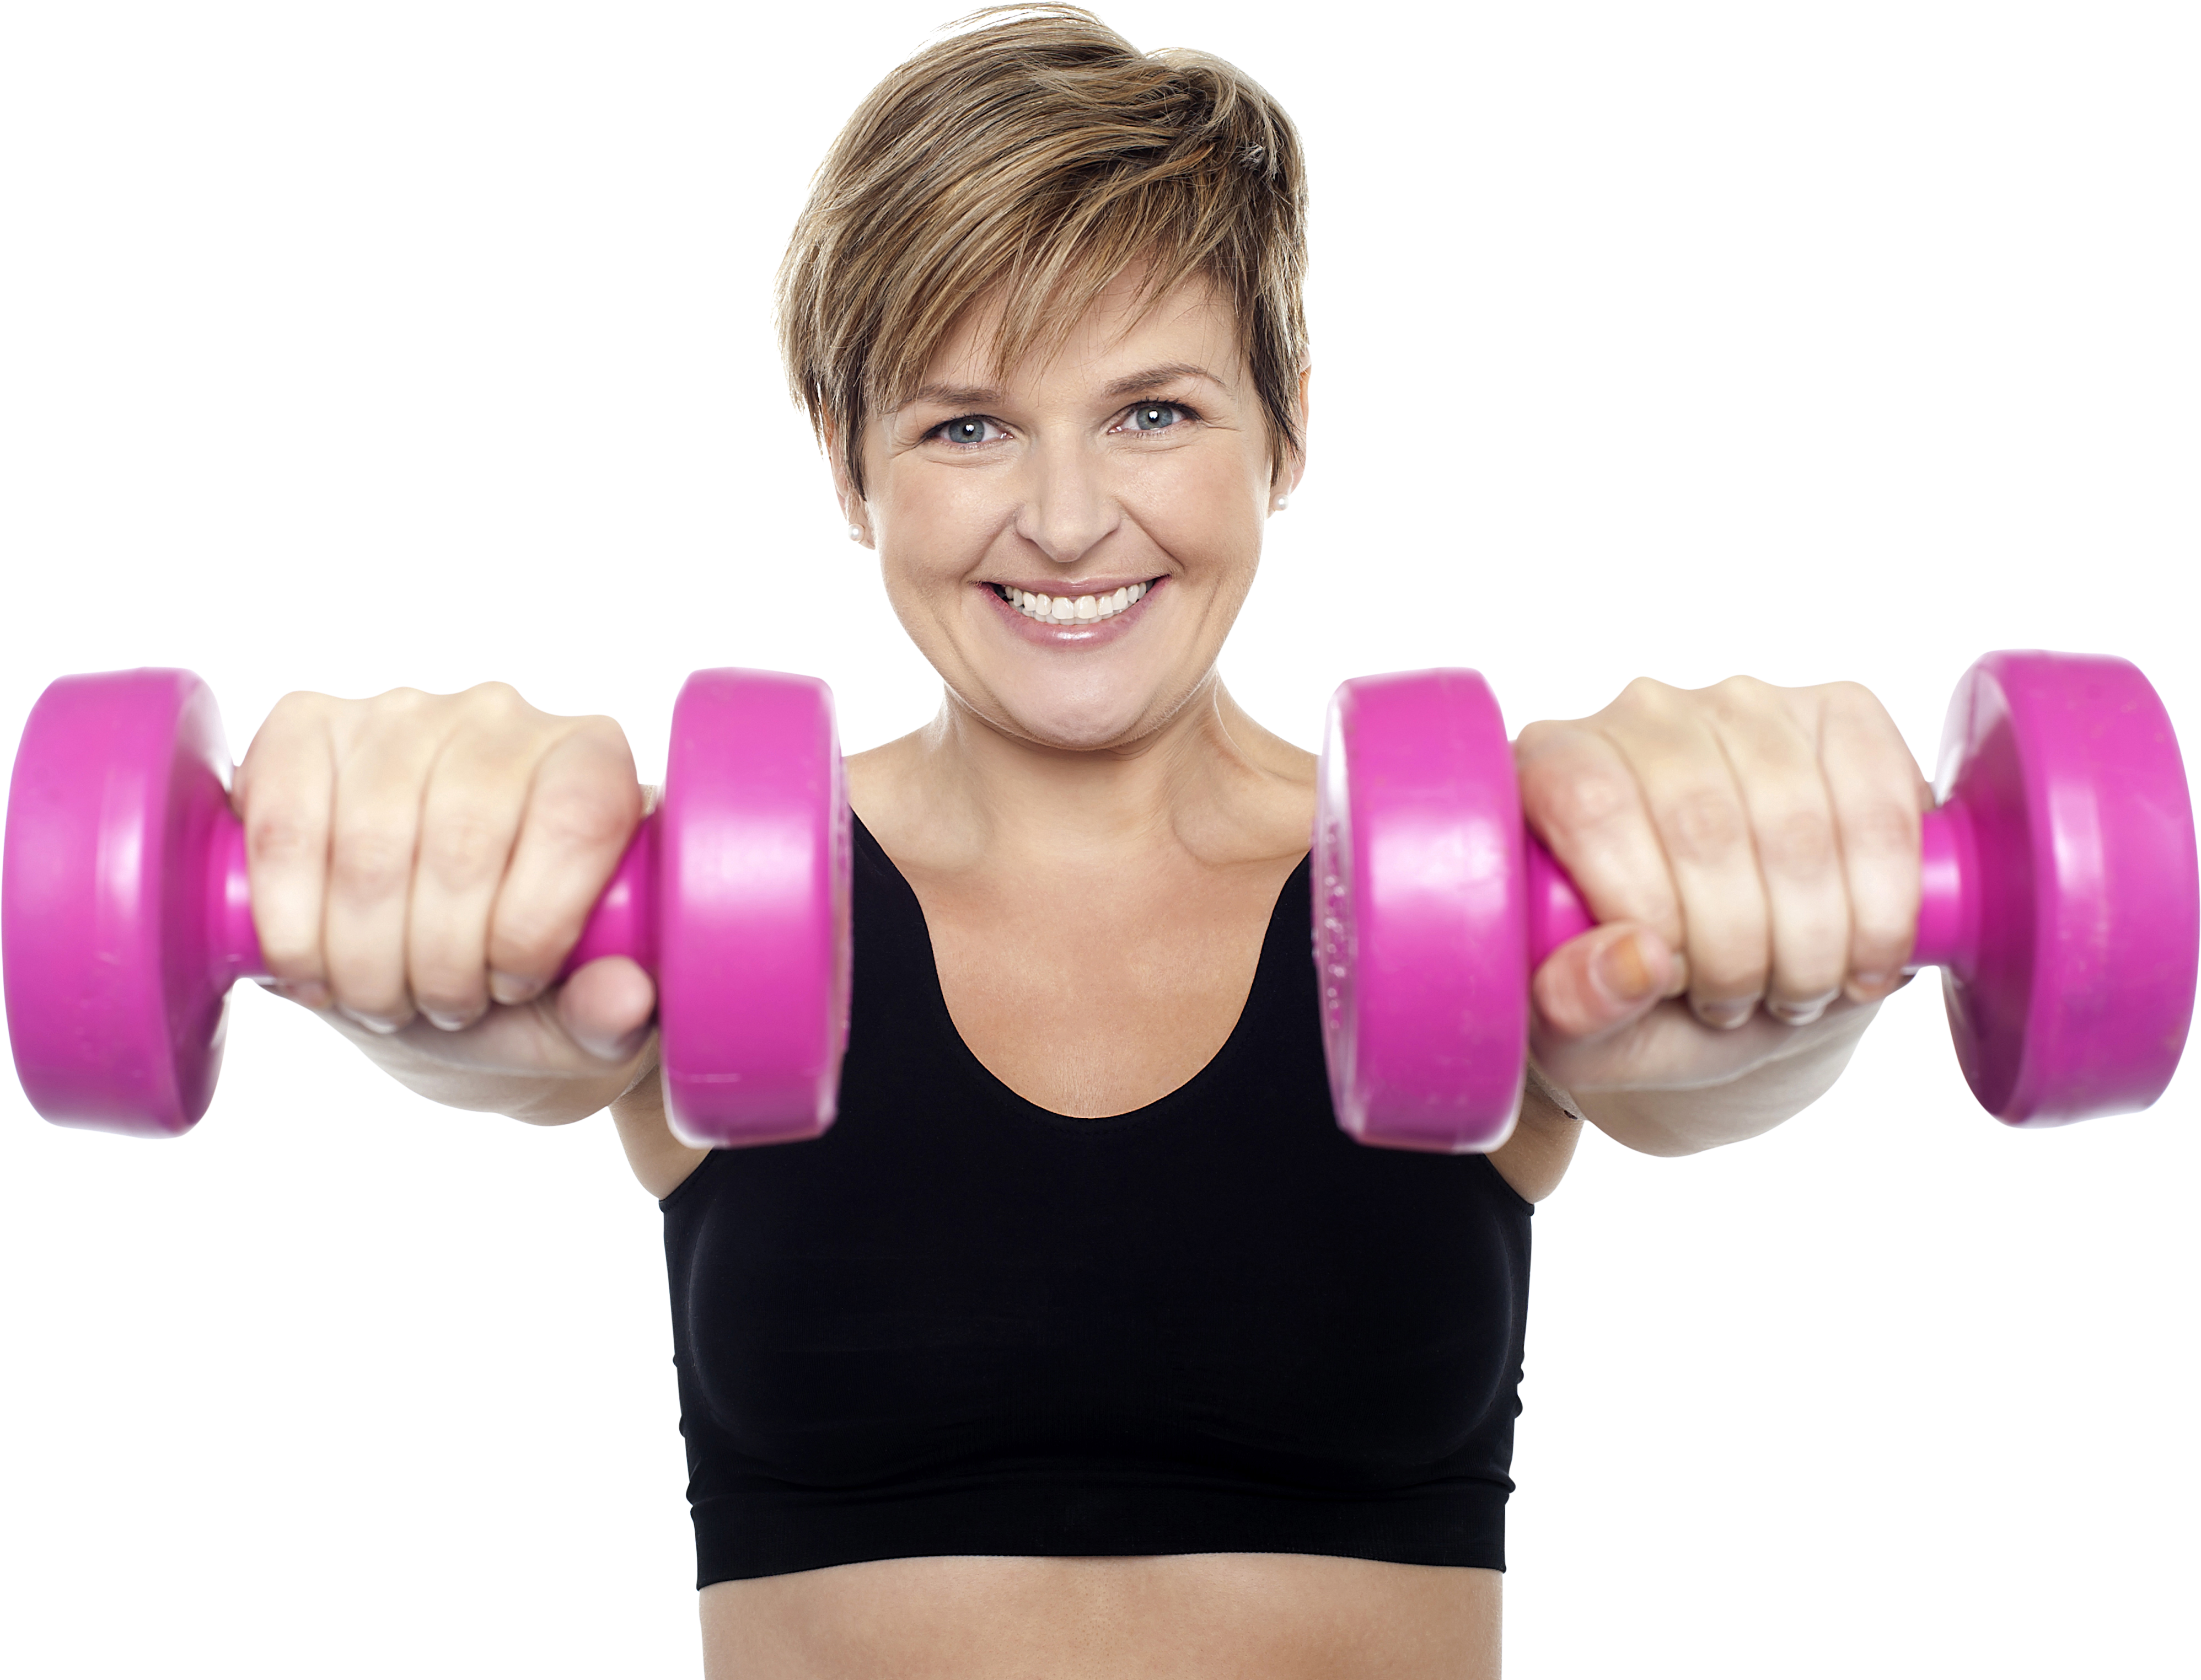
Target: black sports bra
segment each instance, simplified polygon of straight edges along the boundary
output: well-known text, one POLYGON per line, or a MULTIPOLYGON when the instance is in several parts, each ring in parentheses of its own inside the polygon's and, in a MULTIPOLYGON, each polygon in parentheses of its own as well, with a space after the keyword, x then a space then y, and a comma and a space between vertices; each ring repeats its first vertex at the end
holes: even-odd
POLYGON ((917 897, 861 823, 855 825, 853 1015, 836 1126, 815 1142, 713 1152, 662 1204, 700 1585, 870 1560, 944 1554, 1082 1555, 1281 1551, 1499 1569, 1523 1350, 1532 1211, 1484 1157, 1406 1154, 1354 1144, 1335 1125, 1319 1040, 1306 861, 1280 893, 1243 1013, 1221 1051, 1188 1084, 1142 1109, 1098 1120, 1058 1116, 1011 1092, 970 1053, 948 1017, 917 897))

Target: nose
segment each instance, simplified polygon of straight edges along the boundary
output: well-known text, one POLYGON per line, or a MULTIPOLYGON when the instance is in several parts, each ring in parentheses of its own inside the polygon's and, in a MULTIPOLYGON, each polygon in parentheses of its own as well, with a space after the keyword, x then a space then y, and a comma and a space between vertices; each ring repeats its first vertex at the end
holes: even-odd
POLYGON ((1031 451, 1026 494, 1016 520, 1016 532, 1041 550, 1051 562, 1066 567, 1076 565, 1122 524, 1122 508, 1105 480, 1103 464, 1092 452, 1069 440, 1049 440, 1031 451))

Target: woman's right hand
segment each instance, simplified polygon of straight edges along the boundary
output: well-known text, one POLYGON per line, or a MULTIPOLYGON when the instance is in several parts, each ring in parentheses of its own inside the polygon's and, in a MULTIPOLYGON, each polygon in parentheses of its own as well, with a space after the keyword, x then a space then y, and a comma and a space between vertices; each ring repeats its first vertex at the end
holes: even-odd
POLYGON ((366 702, 300 692, 284 698, 261 728, 236 776, 233 800, 246 825, 254 919, 274 990, 320 1013, 406 1084, 440 1101, 552 1122, 591 1113, 632 1081, 648 1047, 655 993, 647 973, 624 957, 593 961, 554 990, 550 985, 645 809, 625 735, 610 719, 555 717, 530 706, 508 685, 489 683, 449 696, 401 689, 366 702))

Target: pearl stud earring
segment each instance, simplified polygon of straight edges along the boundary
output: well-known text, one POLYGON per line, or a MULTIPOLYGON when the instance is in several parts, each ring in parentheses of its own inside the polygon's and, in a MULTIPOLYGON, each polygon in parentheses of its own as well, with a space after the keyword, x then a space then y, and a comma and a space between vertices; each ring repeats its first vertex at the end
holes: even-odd
POLYGON ((1288 507, 1288 496, 1279 496, 1274 499, 1273 510, 1277 511, 1283 511, 1288 507))
POLYGON ((860 543, 862 539, 862 532, 860 527, 852 524, 848 528, 848 533, 850 540, 860 543))

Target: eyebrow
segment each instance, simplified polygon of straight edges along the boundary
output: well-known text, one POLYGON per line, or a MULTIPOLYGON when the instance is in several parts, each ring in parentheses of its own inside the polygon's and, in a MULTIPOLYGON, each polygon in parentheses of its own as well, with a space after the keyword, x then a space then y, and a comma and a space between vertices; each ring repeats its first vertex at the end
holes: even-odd
MULTIPOLYGON (((1111 397, 1128 397, 1181 379, 1200 379, 1223 389, 1224 381, 1197 364, 1179 361, 1159 364, 1111 380, 1100 394, 1111 397)), ((979 409, 1000 406, 1005 394, 996 387, 954 386, 932 383, 915 389, 896 410, 926 403, 952 409, 979 409)))

